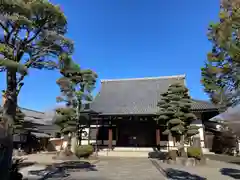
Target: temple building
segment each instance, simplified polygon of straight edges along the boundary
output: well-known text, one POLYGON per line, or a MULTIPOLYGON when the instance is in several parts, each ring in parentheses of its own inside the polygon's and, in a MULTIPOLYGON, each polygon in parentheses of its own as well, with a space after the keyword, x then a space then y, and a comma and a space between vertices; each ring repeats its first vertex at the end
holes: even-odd
MULTIPOLYGON (((95 143, 100 147, 111 149, 118 147, 154 147, 159 146, 164 147, 169 145, 170 141, 167 136, 162 134, 164 130, 164 125, 160 122, 158 125, 155 120, 156 114, 158 110, 157 104, 160 99, 160 95, 168 90, 169 85, 176 83, 180 83, 186 85, 186 79, 185 75, 179 75, 175 76, 169 76, 145 78, 121 79, 101 80, 101 88, 94 100, 90 105, 89 109, 91 113, 89 114, 91 121, 91 125, 87 130, 86 128, 87 133, 83 135, 82 144, 95 143)), ((192 108, 192 112, 196 115, 198 119, 195 123, 201 127, 198 135, 201 143, 200 143, 203 148, 208 146, 205 136, 204 125, 208 120, 218 114, 218 108, 209 102, 207 101, 197 100, 193 99, 192 108)))

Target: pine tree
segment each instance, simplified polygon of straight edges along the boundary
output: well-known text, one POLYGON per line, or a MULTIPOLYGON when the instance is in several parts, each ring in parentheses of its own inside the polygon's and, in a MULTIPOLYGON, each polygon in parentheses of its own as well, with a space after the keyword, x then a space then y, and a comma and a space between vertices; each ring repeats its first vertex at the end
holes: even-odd
POLYGON ((166 129, 163 133, 163 134, 171 136, 175 138, 176 139, 180 139, 182 145, 185 141, 189 140, 189 137, 198 133, 198 127, 190 124, 196 119, 196 117, 191 111, 191 104, 192 102, 189 95, 188 90, 186 87, 180 84, 172 84, 165 93, 161 94, 161 99, 158 103, 159 110, 157 119, 156 120, 165 125, 166 129))
POLYGON ((62 129, 61 133, 71 133, 77 135, 80 143, 81 143, 81 135, 84 129, 89 123, 85 117, 81 116, 81 112, 83 111, 83 102, 91 100, 92 98, 91 94, 93 89, 94 89, 97 76, 92 70, 84 70, 80 68, 78 64, 74 63, 70 56, 65 55, 60 58, 65 62, 61 68, 61 72, 62 76, 57 82, 63 95, 57 97, 57 102, 66 102, 66 107, 62 108, 58 108, 56 111, 57 113, 56 124, 62 129))
MULTIPOLYGON (((13 124, 12 123, 13 129, 13 134, 14 134, 19 131, 24 132, 26 130, 25 127, 25 120, 24 122, 25 115, 18 106, 16 109, 16 112, 13 124)), ((1 109, 0 112, 1 115, 3 113, 3 109, 1 109)), ((2 118, 1 116, 0 118, 2 118)))
POLYGON ((230 106, 238 104, 240 101, 240 90, 239 92, 240 84, 240 35, 239 31, 240 25, 240 0, 222 0, 221 5, 219 16, 219 21, 215 23, 210 23, 208 30, 208 40, 212 43, 212 47, 211 51, 207 54, 207 60, 204 67, 202 69, 202 79, 201 81, 205 89, 206 93, 208 93, 213 103, 220 105, 223 109, 223 110, 230 106))
POLYGON ((3 107, 3 117, 1 123, 1 131, 7 132, 9 133, 0 133, 8 136, 0 137, 0 144, 7 149, 2 148, 0 154, 0 163, 1 179, 5 180, 8 176, 8 170, 11 164, 12 146, 12 124, 16 116, 17 102, 17 96, 20 90, 23 85, 23 81, 27 74, 29 68, 46 69, 53 69, 58 67, 58 56, 63 53, 72 53, 73 49, 73 45, 71 41, 64 37, 67 31, 67 21, 65 16, 59 7, 51 3, 47 0, 0 0, 0 31, 4 33, 0 33, 0 60, 1 72, 6 71, 7 84, 6 89, 6 101, 3 107))
POLYGON ((77 125, 76 116, 75 118, 76 110, 73 108, 69 107, 66 107, 62 108, 57 108, 56 111, 56 119, 55 124, 60 128, 60 132, 62 136, 67 135, 70 133, 71 136, 69 137, 68 138, 68 146, 67 146, 70 151, 71 149, 71 142, 72 133, 76 132, 77 125))

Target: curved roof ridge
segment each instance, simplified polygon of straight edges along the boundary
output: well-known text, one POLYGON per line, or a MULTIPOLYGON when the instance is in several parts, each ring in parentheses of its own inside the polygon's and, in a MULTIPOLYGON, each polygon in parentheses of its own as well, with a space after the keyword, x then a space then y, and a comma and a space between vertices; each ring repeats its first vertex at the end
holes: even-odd
POLYGON ((164 76, 155 77, 151 77, 135 78, 131 78, 115 79, 105 79, 101 80, 101 82, 105 82, 118 81, 124 81, 139 80, 151 80, 166 79, 182 79, 186 78, 186 75, 184 74, 179 74, 181 75, 164 76))

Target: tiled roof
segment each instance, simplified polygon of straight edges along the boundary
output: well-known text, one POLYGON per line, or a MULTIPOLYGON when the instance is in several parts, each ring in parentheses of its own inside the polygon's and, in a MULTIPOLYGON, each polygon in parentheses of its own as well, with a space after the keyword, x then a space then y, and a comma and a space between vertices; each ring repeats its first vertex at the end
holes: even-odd
POLYGON ((37 126, 38 131, 41 132, 48 134, 49 134, 54 137, 56 132, 60 132, 60 129, 57 125, 53 124, 49 124, 47 125, 37 126))
MULTIPOLYGON (((152 78, 125 79, 115 80, 101 80, 101 89, 99 93, 95 98, 91 105, 91 109, 96 112, 104 114, 112 115, 131 114, 155 114, 158 110, 157 104, 160 98, 160 94, 166 92, 169 86, 174 83, 178 83, 185 84, 185 75, 179 75, 175 76, 167 76, 152 78)), ((192 110, 196 110, 217 109, 211 103, 203 101, 197 100, 193 103, 192 110)))
MULTIPOLYGON (((24 120, 29 123, 36 124, 44 125, 48 123, 46 122, 49 121, 49 117, 50 119, 49 115, 46 114, 46 113, 38 111, 25 108, 20 108, 20 109, 25 116, 25 119, 24 120)), ((2 106, 0 106, 0 109, 2 109, 2 106)))
POLYGON ((210 102, 208 101, 199 100, 193 99, 192 108, 193 111, 201 111, 214 110, 218 110, 218 107, 210 102))
POLYGON ((25 108, 20 108, 23 114, 24 112, 25 116, 25 121, 30 122, 34 124, 45 124, 44 118, 45 116, 44 112, 37 111, 25 108))

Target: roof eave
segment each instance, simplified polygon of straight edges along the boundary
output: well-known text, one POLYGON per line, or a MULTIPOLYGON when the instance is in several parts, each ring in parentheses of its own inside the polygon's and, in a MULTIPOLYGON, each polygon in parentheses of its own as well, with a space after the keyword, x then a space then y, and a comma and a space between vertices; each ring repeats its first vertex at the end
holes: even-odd
POLYGON ((179 75, 167 76, 152 77, 136 78, 132 78, 116 79, 104 79, 100 80, 102 84, 104 82, 120 81, 129 81, 134 80, 132 81, 139 80, 150 80, 157 79, 155 80, 160 79, 185 79, 186 77, 186 75, 184 74, 179 75))
MULTIPOLYGON (((101 116, 142 116, 140 115, 145 116, 153 116, 157 114, 155 113, 98 113, 100 117, 101 116)), ((216 108, 211 109, 213 108, 209 109, 191 109, 192 112, 215 112, 219 110, 216 108)))
POLYGON ((220 110, 217 108, 211 108, 209 109, 191 109, 192 112, 215 112, 220 110))
POLYGON ((153 116, 157 114, 151 113, 133 113, 135 114, 127 113, 102 113, 98 115, 101 116, 153 116))

